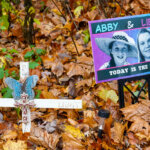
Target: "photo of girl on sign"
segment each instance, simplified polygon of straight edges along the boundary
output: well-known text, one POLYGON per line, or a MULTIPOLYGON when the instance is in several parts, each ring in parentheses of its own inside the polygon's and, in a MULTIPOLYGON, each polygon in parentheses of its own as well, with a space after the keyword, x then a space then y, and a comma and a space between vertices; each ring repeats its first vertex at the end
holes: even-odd
POLYGON ((127 65, 131 64, 127 61, 127 58, 132 57, 138 57, 136 44, 135 43, 134 39, 132 38, 126 33, 122 31, 118 31, 113 34, 112 38, 95 38, 96 43, 99 49, 103 51, 105 53, 111 57, 110 61, 104 63, 99 69, 104 69, 112 67, 115 67, 127 65))
POLYGON ((145 28, 143 29, 141 29, 138 34, 137 41, 137 45, 139 52, 139 62, 150 61, 150 30, 145 28))

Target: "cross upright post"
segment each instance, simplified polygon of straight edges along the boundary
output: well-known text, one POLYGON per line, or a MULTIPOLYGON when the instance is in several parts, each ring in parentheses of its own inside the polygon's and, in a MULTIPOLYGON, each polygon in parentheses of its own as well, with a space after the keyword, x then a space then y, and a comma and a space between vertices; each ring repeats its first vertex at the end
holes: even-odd
MULTIPOLYGON (((22 129, 23 133, 26 132, 30 132, 31 126, 31 115, 30 110, 28 105, 27 107, 28 99, 27 101, 28 95, 25 93, 24 92, 21 96, 22 106, 20 102, 20 106, 19 106, 22 110, 22 129), (23 105, 24 103, 24 107, 23 105)), ((20 78, 21 80, 25 80, 29 75, 29 62, 20 62, 20 78)))

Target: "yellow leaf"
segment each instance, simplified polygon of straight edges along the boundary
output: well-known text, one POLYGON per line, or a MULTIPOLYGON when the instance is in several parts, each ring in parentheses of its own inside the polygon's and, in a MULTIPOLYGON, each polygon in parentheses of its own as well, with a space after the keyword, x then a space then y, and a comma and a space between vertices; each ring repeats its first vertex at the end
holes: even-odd
POLYGON ((30 14, 34 14, 35 13, 35 9, 32 7, 30 7, 28 11, 30 14))
POLYGON ((42 147, 37 147, 36 150, 46 150, 46 148, 42 147))
POLYGON ((102 148, 104 148, 106 150, 116 150, 114 148, 109 146, 108 143, 107 144, 104 140, 102 143, 102 148))
POLYGON ((7 66, 6 65, 6 58, 4 57, 0 57, 0 68, 7 66))
POLYGON ((118 99, 118 97, 115 91, 113 90, 109 90, 107 93, 106 98, 109 99, 107 98, 111 99, 114 103, 117 103, 118 99))
POLYGON ((67 22, 64 26, 63 28, 68 29, 70 32, 72 29, 72 25, 73 23, 68 21, 67 22))
POLYGON ((99 97, 103 99, 105 101, 107 101, 109 99, 115 103, 117 103, 118 99, 119 99, 115 91, 113 90, 102 89, 99 93, 99 97))
POLYGON ((81 14, 82 9, 83 11, 83 6, 79 6, 74 10, 74 14, 77 19, 81 14))
POLYGON ((6 130, 1 138, 4 140, 16 139, 17 135, 17 132, 15 131, 10 130, 6 130))
POLYGON ((105 101, 107 101, 106 97, 107 91, 106 89, 102 89, 99 93, 99 97, 103 99, 105 101))
POLYGON ((22 141, 20 140, 16 142, 8 140, 3 146, 3 149, 6 150, 27 150, 27 143, 26 145, 25 141, 22 141))
POLYGON ((60 16, 63 15, 57 10, 59 9, 52 9, 52 13, 53 12, 60 16))
POLYGON ((139 140, 142 140, 147 139, 145 140, 150 141, 150 135, 147 136, 139 132, 139 133, 134 134, 138 137, 139 140))
MULTIPOLYGON (((127 85, 127 87, 131 90, 132 90, 132 86, 131 85, 127 85)), ((128 92, 127 88, 124 87, 124 92, 128 92)))
POLYGON ((81 139, 84 138, 84 134, 80 131, 81 130, 70 125, 65 125, 65 132, 66 132, 70 133, 73 137, 81 139))

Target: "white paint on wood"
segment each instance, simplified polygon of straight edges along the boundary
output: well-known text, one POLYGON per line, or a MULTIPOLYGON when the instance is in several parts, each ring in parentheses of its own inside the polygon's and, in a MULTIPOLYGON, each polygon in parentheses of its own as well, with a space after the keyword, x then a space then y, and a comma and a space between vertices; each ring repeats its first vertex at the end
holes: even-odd
MULTIPOLYGON (((68 109, 82 109, 82 100, 65 99, 34 99, 35 107, 36 108, 53 108, 68 109)), ((14 99, 8 98, 0 98, 0 107, 14 107, 14 103, 15 103, 14 99)))

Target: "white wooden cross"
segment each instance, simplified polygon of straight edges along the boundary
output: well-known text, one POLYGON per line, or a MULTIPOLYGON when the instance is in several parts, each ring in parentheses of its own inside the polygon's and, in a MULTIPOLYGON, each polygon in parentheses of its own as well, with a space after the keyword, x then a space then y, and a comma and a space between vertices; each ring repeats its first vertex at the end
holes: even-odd
MULTIPOLYGON (((20 107, 22 110, 22 129, 23 133, 26 132, 30 132, 31 126, 31 120, 30 107, 41 108, 52 108, 69 109, 82 109, 82 100, 63 99, 40 99, 28 100, 26 93, 22 93, 24 94, 21 94, 21 100, 17 100, 19 101, 9 98, 0 98, 0 107, 20 107)), ((20 79, 22 79, 22 80, 29 76, 29 63, 27 62, 20 62, 20 79)))

